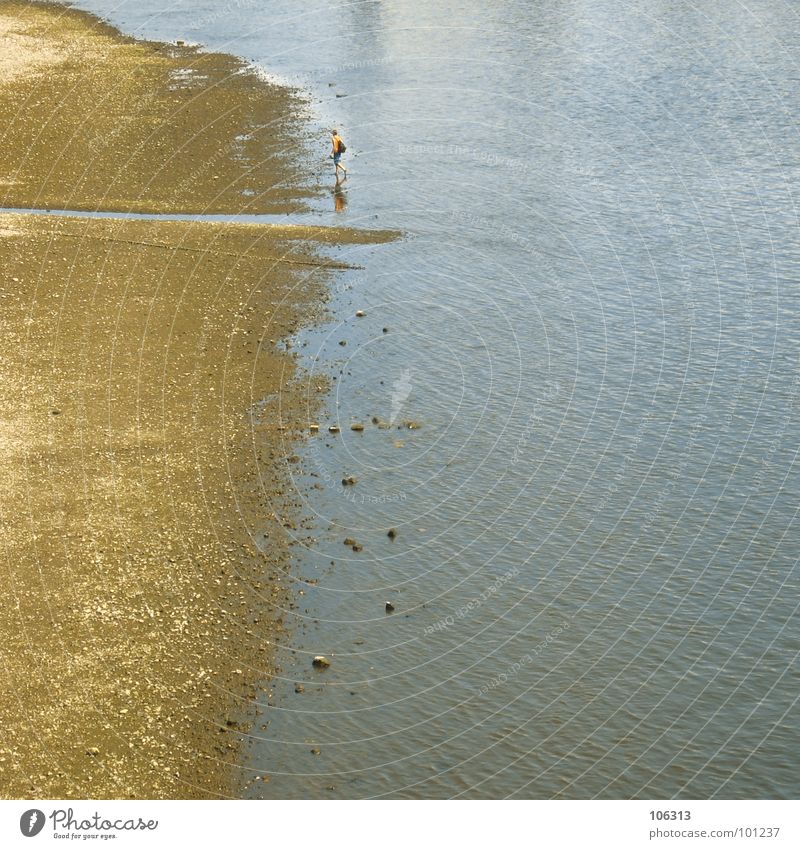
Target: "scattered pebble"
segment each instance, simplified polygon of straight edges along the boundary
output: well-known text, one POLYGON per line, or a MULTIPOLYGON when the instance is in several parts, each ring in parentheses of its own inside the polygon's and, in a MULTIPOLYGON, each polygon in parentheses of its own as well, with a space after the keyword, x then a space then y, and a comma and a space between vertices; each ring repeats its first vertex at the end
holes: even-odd
POLYGON ((359 544, 354 544, 351 549, 355 552, 361 552, 363 549, 363 545, 359 544))
POLYGON ((351 431, 355 431, 360 432, 365 430, 364 425, 361 423, 354 423, 350 425, 350 427, 351 431))
POLYGON ((351 486, 357 484, 357 478, 353 476, 349 476, 342 479, 342 486, 351 486))
POLYGON ((328 429, 330 433, 339 433, 340 431, 340 427, 336 425, 330 425, 328 429))
POLYGON ((348 537, 344 539, 343 544, 347 546, 352 546, 356 545, 356 540, 352 538, 348 537))
POLYGON ((315 656, 312 662, 313 667, 324 669, 330 667, 330 661, 324 656, 315 656))
POLYGON ((364 317, 366 316, 366 312, 362 310, 357 310, 355 314, 356 317, 364 317))
POLYGON ((394 528, 390 528, 387 533, 387 536, 391 539, 395 539, 397 536, 398 531, 394 528))

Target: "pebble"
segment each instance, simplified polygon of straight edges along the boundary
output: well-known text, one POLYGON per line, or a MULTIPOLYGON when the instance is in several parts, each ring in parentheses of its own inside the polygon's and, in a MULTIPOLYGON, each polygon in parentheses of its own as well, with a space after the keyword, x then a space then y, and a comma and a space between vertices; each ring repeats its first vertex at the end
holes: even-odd
POLYGON ((388 600, 385 604, 385 610, 388 612, 392 612, 395 610, 395 606, 390 602, 388 600))
POLYGON ((395 539, 397 536, 398 531, 394 528, 390 528, 387 533, 387 536, 391 539, 395 539))
POLYGON ((315 656, 312 662, 312 665, 317 668, 321 668, 324 669, 330 667, 330 661, 324 656, 315 656))
POLYGON ((364 317, 366 316, 366 312, 362 310, 357 310, 355 314, 357 318, 358 317, 364 317))
POLYGON ((365 430, 364 425, 361 423, 352 423, 350 426, 351 431, 355 431, 360 432, 365 430))
POLYGON ((357 478, 353 476, 349 476, 342 479, 342 486, 351 486, 357 484, 357 478))
POLYGON ((351 546, 356 545, 356 540, 352 538, 348 537, 344 539, 343 543, 344 545, 351 546))
POLYGON ((363 550, 363 545, 359 544, 354 544, 351 549, 355 552, 359 552, 363 550))
POLYGON ((336 425, 330 425, 328 429, 330 433, 339 433, 340 431, 340 427, 336 425))
POLYGON ((301 693, 305 692, 305 688, 304 685, 297 683, 299 684, 296 684, 294 689, 295 693, 301 693))
POLYGON ((317 424, 310 424, 309 427, 309 431, 312 433, 317 433, 319 430, 319 425, 317 424))

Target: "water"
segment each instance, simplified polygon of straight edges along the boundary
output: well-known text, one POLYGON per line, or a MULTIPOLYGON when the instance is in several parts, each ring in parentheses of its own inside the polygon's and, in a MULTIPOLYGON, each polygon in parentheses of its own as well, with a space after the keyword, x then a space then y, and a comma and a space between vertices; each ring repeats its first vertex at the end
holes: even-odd
POLYGON ((409 236, 397 244, 342 251, 367 269, 336 280, 329 324, 298 339, 309 367, 337 378, 322 422, 342 421, 342 434, 311 439, 296 479, 316 528, 317 546, 298 550, 296 608, 288 613, 289 641, 278 650, 282 674, 268 686, 243 770, 271 779, 251 785, 252 797, 796 797, 798 793, 798 499, 797 430, 799 318, 797 218, 798 11, 788 2, 519 1, 248 2, 82 0, 133 35, 195 41, 245 57, 310 93, 308 151, 330 189, 317 209, 321 222, 402 228, 409 236), (335 194, 324 126, 342 130, 352 177, 335 194), (351 432, 348 424, 374 416, 393 425, 351 432), (333 660, 325 673, 310 666, 318 652, 333 660), (342 545, 344 537, 356 538, 363 552, 342 545))
POLYGON ((275 225, 298 224, 318 224, 318 217, 310 214, 287 215, 259 214, 144 213, 117 211, 91 210, 74 210, 39 208, 0 207, 0 214, 31 214, 44 216, 95 219, 107 219, 125 221, 173 221, 207 223, 241 223, 275 225))

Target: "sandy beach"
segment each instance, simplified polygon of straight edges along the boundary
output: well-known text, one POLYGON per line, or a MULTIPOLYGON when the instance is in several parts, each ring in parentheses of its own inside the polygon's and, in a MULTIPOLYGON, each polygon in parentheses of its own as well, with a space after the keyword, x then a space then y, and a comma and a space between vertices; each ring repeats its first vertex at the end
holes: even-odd
MULTIPOLYGON (((317 413, 320 378, 310 385, 280 341, 317 316, 335 263, 325 257, 324 245, 387 241, 389 233, 230 224, 109 220, 0 214, 0 321, 6 343, 0 363, 3 556, 4 615, 0 619, 0 655, 5 685, 0 696, 0 794, 5 798, 205 798, 235 796, 245 776, 236 768, 238 747, 257 687, 274 670, 271 647, 281 629, 281 611, 289 602, 291 542, 308 534, 298 523, 287 464, 317 413)), ((43 3, 0 3, 0 108, 3 130, 0 181, 3 207, 126 210, 149 212, 279 212, 301 209, 311 191, 301 185, 296 94, 265 83, 233 57, 131 40, 86 14, 43 3)))

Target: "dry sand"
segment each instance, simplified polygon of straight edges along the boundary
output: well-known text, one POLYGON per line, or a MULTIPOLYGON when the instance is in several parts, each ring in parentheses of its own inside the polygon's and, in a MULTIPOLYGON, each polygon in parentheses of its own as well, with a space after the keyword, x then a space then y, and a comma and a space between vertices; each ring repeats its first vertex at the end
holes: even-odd
MULTIPOLYGON (((299 527, 286 465, 316 404, 291 355, 276 343, 317 314, 332 267, 318 244, 387 240, 392 234, 301 228, 64 218, 0 214, 0 329, 4 343, 0 366, 0 431, 3 615, 0 619, 0 728, 0 795, 6 798, 205 798, 235 795, 242 776, 236 767, 238 747, 256 685, 272 672, 272 649, 289 596, 287 571, 292 540, 308 532, 299 527)), ((242 210, 241 179, 257 190, 250 211, 298 208, 307 192, 297 188, 298 163, 289 155, 298 126, 294 116, 295 96, 257 80, 229 57, 130 41, 86 14, 40 4, 0 3, 0 109, 4 130, 0 182, 4 206, 236 212, 242 210), (258 125, 268 125, 277 150, 267 167, 247 144, 231 146, 231 140, 258 125), (205 78, 174 86, 180 70, 191 67, 205 78)))

